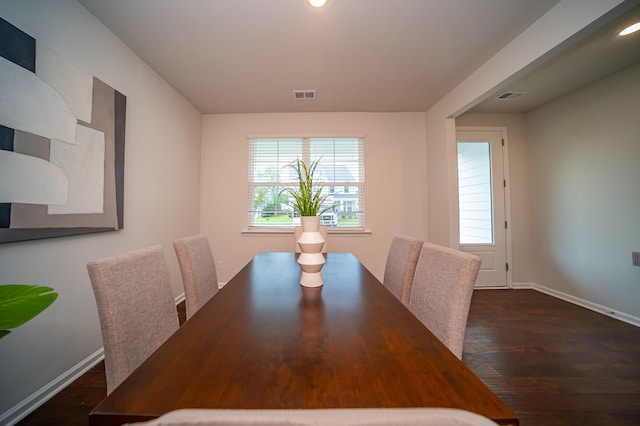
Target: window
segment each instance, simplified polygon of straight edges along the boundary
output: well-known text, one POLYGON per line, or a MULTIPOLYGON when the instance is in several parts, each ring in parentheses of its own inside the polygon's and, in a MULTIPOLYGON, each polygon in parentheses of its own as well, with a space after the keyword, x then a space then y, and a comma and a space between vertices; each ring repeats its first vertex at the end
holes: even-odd
POLYGON ((493 214, 491 165, 490 142, 457 142, 458 158, 459 216, 460 226, 460 244, 493 244, 493 214))
POLYGON ((324 225, 337 228, 364 229, 364 166, 363 141, 359 138, 256 138, 249 140, 249 172, 248 223, 249 227, 286 227, 300 225, 299 214, 291 207, 288 195, 282 192, 282 188, 298 184, 295 174, 287 165, 297 159, 302 159, 308 164, 319 159, 320 161, 316 169, 316 180, 322 185, 328 196, 322 209, 329 208, 321 218, 324 225))

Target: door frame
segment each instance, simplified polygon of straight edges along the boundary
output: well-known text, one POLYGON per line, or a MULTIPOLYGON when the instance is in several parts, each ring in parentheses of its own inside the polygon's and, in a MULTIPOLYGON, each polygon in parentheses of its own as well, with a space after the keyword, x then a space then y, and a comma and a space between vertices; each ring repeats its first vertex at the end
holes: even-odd
MULTIPOLYGON (((455 131, 457 136, 457 131, 483 131, 500 132, 503 141, 502 152, 502 157, 503 177, 506 183, 504 190, 504 215, 508 225, 505 230, 505 254, 508 267, 506 271, 506 288, 512 288, 513 288, 513 280, 512 273, 513 269, 512 248, 512 226, 510 200, 510 186, 509 164, 507 127, 485 126, 456 126, 455 131)), ((454 167, 455 169, 455 193, 452 201, 456 206, 451 212, 453 217, 450 223, 454 224, 452 231, 455 235, 454 243, 459 250, 460 248, 460 239, 459 230, 460 226, 459 219, 459 204, 458 179, 457 158, 454 167)), ((482 289, 499 288, 505 288, 501 286, 494 287, 490 286, 483 286, 482 289)), ((458 142, 456 135, 455 142, 456 146, 458 142)))

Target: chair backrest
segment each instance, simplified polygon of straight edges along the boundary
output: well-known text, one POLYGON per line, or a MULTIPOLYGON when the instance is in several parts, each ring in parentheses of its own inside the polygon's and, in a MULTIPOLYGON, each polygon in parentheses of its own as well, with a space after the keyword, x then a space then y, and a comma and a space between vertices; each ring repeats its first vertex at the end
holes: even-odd
POLYGON ((426 242, 424 242, 416 268, 409 305, 410 310, 429 328, 431 332, 449 348, 458 358, 462 357, 465 330, 474 286, 480 266, 481 259, 477 256, 457 250, 426 242))
POLYGON ((214 258, 211 251, 208 239, 203 235, 196 235, 174 240, 173 246, 177 256, 182 276, 185 293, 186 319, 188 319, 218 291, 218 282, 214 258))
POLYGON ((423 245, 423 241, 403 235, 397 234, 393 236, 388 253, 384 272, 383 283, 405 306, 409 307, 409 302, 410 294, 417 262, 423 245))
POLYGON ((158 245, 115 256, 89 262, 87 267, 96 300, 102 333, 105 357, 105 368, 108 394, 114 390, 122 381, 179 328, 179 322, 175 303, 170 284, 170 273, 161 246, 158 245))
POLYGON ((154 420, 135 424, 150 426, 223 426, 227 425, 240 426, 360 426, 364 425, 395 426, 497 426, 495 422, 485 417, 465 410, 446 408, 349 408, 345 409, 252 409, 248 410, 232 409, 181 409, 169 412, 154 420))
MULTIPOLYGON (((301 253, 301 248, 297 242, 302 232, 302 226, 297 226, 294 228, 295 232, 294 235, 295 253, 301 253)), ((324 240, 324 244, 322 249, 322 253, 327 253, 327 227, 326 225, 319 226, 319 230, 324 240)))

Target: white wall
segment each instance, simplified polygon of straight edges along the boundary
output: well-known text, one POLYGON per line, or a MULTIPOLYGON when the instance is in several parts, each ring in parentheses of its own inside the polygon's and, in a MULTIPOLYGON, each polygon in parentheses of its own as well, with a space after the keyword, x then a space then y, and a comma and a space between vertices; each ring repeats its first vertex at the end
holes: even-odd
POLYGON ((640 268, 632 266, 631 251, 640 251, 640 144, 640 123, 637 103, 640 98, 640 65, 636 65, 610 77, 555 101, 527 114, 527 134, 529 150, 529 169, 531 173, 531 208, 532 282, 609 308, 614 311, 640 318, 640 268))
POLYGON ((5 244, 0 245, 0 283, 34 283, 53 287, 59 294, 58 300, 38 317, 13 331, 0 342, 0 423, 11 420, 13 409, 28 408, 28 398, 65 373, 88 359, 103 346, 95 302, 86 270, 87 261, 154 244, 162 244, 171 269, 173 290, 176 296, 182 293, 180 276, 171 243, 174 238, 199 232, 199 161, 202 116, 81 6, 72 0, 21 0, 1 0, 0 16, 20 28, 83 69, 101 79, 127 97, 125 174, 124 229, 116 232, 5 244))
MULTIPOLYGON (((518 75, 531 69, 550 53, 568 45, 570 39, 582 37, 590 31, 589 27, 621 3, 621 0, 562 0, 558 4, 483 65, 426 112, 427 163, 428 183, 428 235, 430 241, 441 244, 456 247, 458 243, 457 212, 455 117, 504 86, 518 75)), ((617 9, 615 13, 623 13, 617 9)))
POLYGON ((298 113, 294 114, 262 114, 204 115, 202 146, 202 162, 201 229, 210 239, 214 256, 225 265, 218 272, 219 281, 226 282, 259 251, 293 251, 293 235, 243 235, 242 231, 247 228, 248 191, 247 187, 248 165, 248 136, 364 136, 366 229, 372 232, 368 235, 328 235, 329 251, 353 252, 372 273, 381 279, 389 243, 394 232, 424 237, 425 211, 424 200, 426 175, 424 165, 425 152, 424 113, 298 113))

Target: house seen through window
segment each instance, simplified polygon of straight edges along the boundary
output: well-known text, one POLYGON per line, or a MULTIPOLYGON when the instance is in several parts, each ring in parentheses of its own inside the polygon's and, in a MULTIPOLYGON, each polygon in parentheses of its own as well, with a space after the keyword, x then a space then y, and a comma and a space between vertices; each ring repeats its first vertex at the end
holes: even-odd
POLYGON ((314 161, 319 160, 315 173, 315 181, 319 183, 327 197, 320 210, 326 210, 321 216, 321 225, 339 228, 364 229, 364 166, 363 143, 362 138, 255 138, 249 140, 249 174, 248 227, 288 227, 300 225, 300 216, 292 205, 295 201, 282 189, 288 186, 297 186, 297 174, 287 165, 299 158, 309 165, 314 161))

